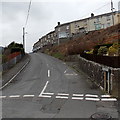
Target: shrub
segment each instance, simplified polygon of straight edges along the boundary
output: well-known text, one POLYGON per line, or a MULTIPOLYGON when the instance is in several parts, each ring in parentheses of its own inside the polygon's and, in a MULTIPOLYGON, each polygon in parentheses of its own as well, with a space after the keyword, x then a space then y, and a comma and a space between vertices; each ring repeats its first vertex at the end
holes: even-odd
POLYGON ((112 56, 117 55, 118 55, 118 51, 120 50, 120 44, 114 43, 110 48, 109 46, 108 54, 112 56))
POLYGON ((89 54, 93 54, 94 49, 91 50, 85 53, 89 54))
POLYGON ((108 48, 105 46, 101 46, 98 50, 98 55, 102 55, 107 54, 108 48))

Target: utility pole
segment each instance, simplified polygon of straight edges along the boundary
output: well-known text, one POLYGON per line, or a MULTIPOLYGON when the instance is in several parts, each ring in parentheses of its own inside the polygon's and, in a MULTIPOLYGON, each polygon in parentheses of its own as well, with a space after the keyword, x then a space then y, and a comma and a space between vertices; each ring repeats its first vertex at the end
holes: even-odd
POLYGON ((111 7, 112 15, 113 27, 114 25, 114 16, 113 12, 114 8, 113 9, 113 4, 112 0, 111 1, 111 7))
POLYGON ((25 51, 25 28, 23 26, 23 43, 24 53, 25 51))

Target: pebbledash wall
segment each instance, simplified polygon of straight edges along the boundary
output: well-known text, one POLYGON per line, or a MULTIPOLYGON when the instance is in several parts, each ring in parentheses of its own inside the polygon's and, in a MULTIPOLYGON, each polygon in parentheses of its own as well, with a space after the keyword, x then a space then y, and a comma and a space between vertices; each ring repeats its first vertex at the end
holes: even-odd
POLYGON ((100 87, 100 89, 101 89, 107 93, 108 93, 115 96, 120 97, 119 95, 120 87, 119 89, 120 85, 120 68, 114 68, 106 66, 96 63, 92 61, 87 60, 84 58, 80 56, 78 56, 79 60, 80 69, 87 74, 96 85, 100 87))

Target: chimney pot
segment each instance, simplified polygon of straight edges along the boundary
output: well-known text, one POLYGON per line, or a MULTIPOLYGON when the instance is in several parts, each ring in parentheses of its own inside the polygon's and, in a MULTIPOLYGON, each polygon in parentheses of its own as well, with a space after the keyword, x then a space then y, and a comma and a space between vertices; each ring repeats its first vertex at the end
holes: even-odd
POLYGON ((60 25, 60 22, 58 22, 58 25, 60 25))
POLYGON ((94 17, 94 15, 95 14, 91 13, 91 17, 94 17))

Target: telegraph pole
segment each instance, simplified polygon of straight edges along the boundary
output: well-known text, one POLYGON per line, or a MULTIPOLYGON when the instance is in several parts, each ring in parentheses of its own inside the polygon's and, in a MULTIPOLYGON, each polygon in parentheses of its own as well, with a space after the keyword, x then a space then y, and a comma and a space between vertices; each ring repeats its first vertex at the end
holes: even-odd
POLYGON ((23 43, 24 53, 25 51, 25 28, 23 26, 23 43))
POLYGON ((114 8, 113 9, 113 4, 112 0, 111 1, 111 7, 112 15, 113 27, 114 25, 114 16, 113 12, 114 8))

